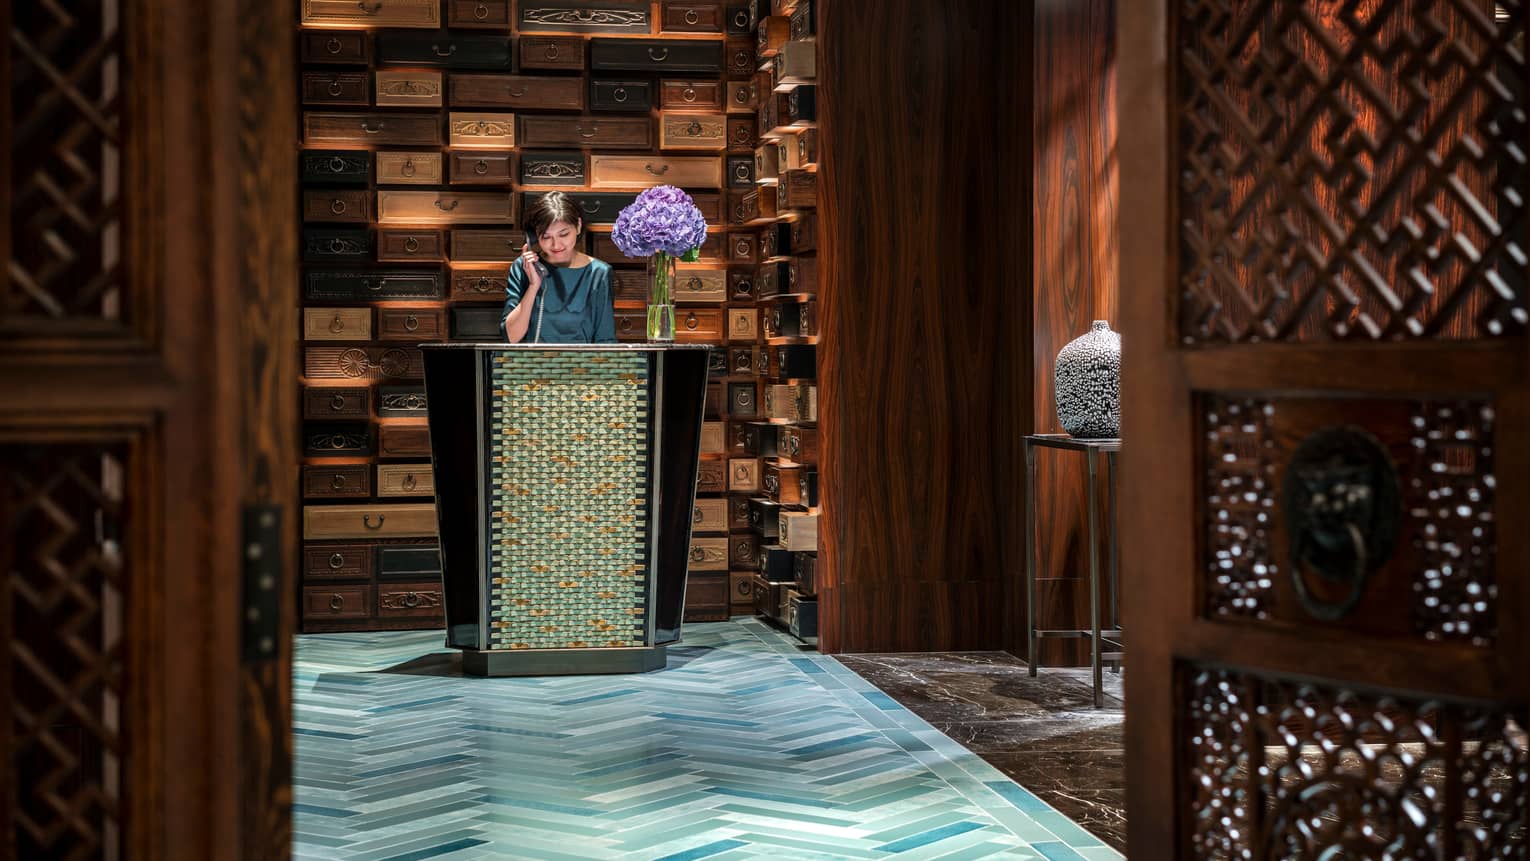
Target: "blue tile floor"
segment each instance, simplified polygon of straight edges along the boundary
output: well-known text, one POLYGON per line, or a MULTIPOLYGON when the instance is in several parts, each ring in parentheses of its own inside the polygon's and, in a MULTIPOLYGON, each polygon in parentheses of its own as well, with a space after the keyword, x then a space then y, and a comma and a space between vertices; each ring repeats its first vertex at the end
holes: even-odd
POLYGON ((506 679, 463 678, 437 632, 310 635, 298 638, 295 674, 295 858, 394 861, 493 859, 713 859, 1045 859, 1049 861, 1100 861, 1121 856, 832 658, 810 652, 754 619, 688 626, 666 669, 641 675, 506 679))

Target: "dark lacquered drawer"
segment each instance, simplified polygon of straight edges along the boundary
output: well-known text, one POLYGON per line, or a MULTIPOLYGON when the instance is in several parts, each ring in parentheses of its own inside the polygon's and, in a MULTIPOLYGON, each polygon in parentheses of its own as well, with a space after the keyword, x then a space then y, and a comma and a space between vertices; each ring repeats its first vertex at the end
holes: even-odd
POLYGON ((789 263, 789 277, 787 289, 791 294, 804 295, 812 295, 817 293, 818 287, 817 273, 818 269, 815 257, 795 258, 789 263))
POLYGON ((801 213, 797 219, 788 223, 790 234, 790 254, 802 254, 816 250, 817 244, 817 223, 816 216, 812 213, 801 213))
POLYGON ((656 129, 650 117, 592 117, 520 116, 518 148, 571 148, 588 147, 606 149, 654 149, 656 129))
POLYGON ((558 36, 523 36, 519 41, 520 68, 524 70, 544 70, 582 71, 584 67, 584 40, 578 37, 558 36))
POLYGON ((728 151, 734 153, 745 153, 752 154, 756 148, 758 140, 757 131, 757 123, 755 117, 729 117, 726 124, 728 137, 728 151))
POLYGON ((376 55, 379 63, 438 66, 457 69, 497 69, 510 70, 512 66, 511 41, 508 36, 470 35, 436 31, 431 33, 381 32, 376 37, 376 55))
POLYGON ((625 70, 664 74, 673 72, 720 73, 723 67, 723 48, 715 42, 648 39, 602 39, 592 41, 590 47, 590 66, 595 71, 618 71, 625 70))
POLYGON ((393 271, 325 270, 307 272, 305 279, 305 299, 309 301, 346 301, 359 302, 398 299, 437 299, 443 297, 443 279, 440 272, 412 271, 397 270, 393 271))
MULTIPOLYGON (((637 194, 578 192, 570 192, 566 195, 579 209, 586 224, 609 224, 614 222, 621 210, 635 201, 637 194)), ((522 201, 522 211, 527 211, 542 196, 542 192, 525 192, 522 201)))
POLYGON ((660 32, 704 33, 721 33, 724 28, 724 13, 721 2, 688 2, 688 0, 664 0, 661 5, 660 32))
POLYGON ((509 108, 525 110, 582 110, 585 103, 583 82, 581 78, 566 77, 472 74, 460 74, 449 77, 449 99, 452 107, 491 108, 509 108))
POLYGON ((368 191, 357 189, 305 191, 303 197, 303 216, 305 221, 317 222, 367 223, 371 216, 371 195, 368 191))
POLYGON ((614 321, 617 339, 622 342, 646 341, 646 311, 616 309, 614 313, 614 321))
POLYGON ((310 229, 303 230, 303 260, 310 262, 349 263, 361 263, 370 261, 372 250, 369 230, 363 229, 310 229))
POLYGON ((733 531, 745 530, 749 529, 749 513, 748 498, 739 496, 728 497, 728 507, 729 529, 733 531))
POLYGON ((651 31, 650 8, 649 0, 521 0, 518 4, 517 31, 523 33, 548 32, 614 33, 646 33, 651 31))
POLYGON ((366 185, 370 179, 372 167, 371 153, 364 151, 326 150, 310 150, 302 153, 300 160, 300 173, 304 184, 325 185, 366 185))
POLYGON ((799 504, 814 507, 819 506, 818 487, 818 474, 816 469, 808 469, 804 468, 798 476, 799 494, 799 504))
POLYGON ((433 618, 442 616, 444 612, 442 583, 438 580, 433 582, 404 584, 380 583, 377 587, 377 615, 379 619, 398 618, 433 618))
POLYGON ((370 76, 362 72, 308 72, 301 75, 302 98, 303 104, 370 106, 370 76))
POLYGON ((591 232, 589 242, 589 254, 615 267, 632 266, 644 266, 647 261, 643 258, 627 258, 616 245, 610 234, 591 232))
POLYGON ((812 379, 816 377, 816 347, 812 345, 781 345, 768 348, 769 356, 769 376, 776 379, 812 379))
POLYGON ((814 14, 814 0, 800 0, 790 16, 790 39, 794 41, 801 41, 813 38, 816 34, 816 20, 814 14))
POLYGON ((663 80, 660 86, 660 107, 664 110, 699 110, 714 111, 723 109, 723 89, 720 81, 701 81, 663 80))
POLYGON ((774 583, 789 582, 795 579, 794 564, 791 551, 776 545, 761 546, 757 564, 763 578, 768 582, 774 583))
POLYGON ((756 282, 758 294, 761 299, 773 298, 782 294, 787 288, 790 282, 790 261, 764 264, 757 269, 756 282))
POLYGON ((378 394, 378 416, 383 417, 403 418, 410 417, 424 418, 427 413, 427 398, 424 386, 380 386, 378 394))
POLYGON ((311 457, 336 456, 364 456, 372 454, 371 429, 368 424, 306 424, 303 429, 304 455, 311 457))
POLYGON ((305 30, 301 32, 300 47, 301 61, 306 64, 329 64, 366 65, 370 58, 370 41, 367 33, 355 31, 323 31, 305 30))
POLYGON ((371 494, 371 467, 365 464, 347 464, 333 466, 307 465, 302 468, 302 485, 305 498, 349 498, 366 497, 371 494))
POLYGON ((332 586, 304 588, 302 613, 304 621, 347 620, 359 620, 372 618, 372 587, 365 585, 336 585, 332 586))
POLYGON ((305 112, 303 117, 304 125, 304 142, 311 144, 350 144, 373 145, 440 145, 442 141, 441 126, 436 115, 423 113, 343 113, 305 112))
POLYGON ((722 348, 715 348, 708 351, 708 376, 720 378, 728 375, 728 355, 726 350, 722 348))
POLYGON ((508 152, 467 152, 455 151, 450 154, 450 183, 454 185, 507 185, 511 183, 514 173, 514 163, 513 154, 508 152))
POLYGON ((385 262, 439 261, 444 259, 445 240, 443 231, 426 229, 380 229, 378 233, 378 247, 377 260, 385 262))
POLYGON ((523 185, 576 186, 584 185, 586 178, 585 158, 582 152, 520 152, 519 157, 519 171, 520 181, 523 185))
POLYGON ((728 263, 736 265, 753 265, 759 261, 757 236, 752 233, 736 233, 728 236, 728 263))
POLYGON ((756 296, 756 284, 754 276, 751 270, 730 270, 729 275, 729 294, 732 301, 743 302, 753 301, 756 296))
POLYGON ((778 426, 762 422, 752 422, 741 425, 744 440, 743 453, 753 457, 776 457, 778 453, 779 430, 778 426))
POLYGON ((648 112, 653 106, 652 86, 650 82, 638 80, 625 80, 595 79, 590 82, 590 109, 594 111, 617 112, 648 112))
POLYGON ((507 294, 508 266, 482 269, 453 269, 451 294, 454 300, 473 301, 492 301, 503 302, 507 294))
POLYGON ((318 387, 305 387, 303 391, 304 419, 366 419, 370 417, 370 390, 365 388, 318 387))
POLYGON ((727 462, 723 460, 703 460, 699 462, 697 492, 702 493, 720 493, 726 491, 727 462))
POLYGON ((739 568, 751 568, 758 565, 759 537, 752 533, 731 536, 729 540, 729 559, 730 567, 739 568))
POLYGON ((724 52, 726 65, 725 72, 730 77, 750 77, 756 69, 757 63, 756 47, 753 39, 747 38, 728 38, 725 43, 724 52))
POLYGON ((787 94, 786 107, 783 118, 786 123, 792 125, 798 125, 816 122, 817 118, 816 103, 816 86, 803 85, 797 87, 787 94))
POLYGON ((304 579, 343 578, 362 578, 371 576, 371 546, 359 544, 339 545, 304 545, 304 579))
POLYGON ((804 167, 818 163, 817 129, 810 128, 797 135, 797 142, 799 157, 799 164, 804 167))
POLYGON ((438 547, 434 544, 422 545, 380 545, 376 547, 377 577, 388 579, 429 580, 442 577, 442 568, 438 547))
POLYGON ((754 382, 737 382, 728 384, 729 413, 735 418, 752 418, 758 415, 759 404, 757 388, 754 382))
POLYGON ((508 29, 510 24, 510 0, 448 0, 447 11, 448 25, 454 27, 508 29))
POLYGON ((704 415, 709 418, 718 418, 725 412, 726 400, 726 394, 723 382, 707 382, 704 398, 704 415))
POLYGON ((780 505, 767 499, 761 498, 750 498, 750 528, 768 540, 778 537, 780 505))
POLYGON ((445 335, 443 320, 444 310, 439 308, 382 308, 377 311, 377 340, 382 341, 408 341, 415 342, 441 340, 445 335))
POLYGON ((754 28, 754 24, 751 19, 748 0, 727 0, 724 4, 725 16, 725 30, 728 35, 748 35, 754 28))
POLYGON ((455 340, 468 341, 502 341, 504 337, 500 322, 502 308, 492 307, 453 307, 451 311, 451 338, 455 340))
POLYGON ((726 163, 726 181, 731 188, 749 190, 753 188, 755 183, 755 167, 753 158, 746 156, 729 156, 726 163))
POLYGON ((524 250, 526 233, 518 230, 476 229, 456 229, 451 232, 451 257, 453 261, 498 262, 513 262, 524 250))
POLYGON ((743 375, 752 374, 755 366, 754 354, 756 348, 748 347, 729 347, 725 352, 724 372, 743 375))
POLYGON ((380 457, 387 458, 416 457, 430 457, 428 426, 420 424, 380 424, 378 434, 378 452, 380 457))
POLYGON ((817 556, 813 553, 799 551, 793 552, 794 578, 802 592, 809 594, 817 593, 816 582, 816 567, 817 556))

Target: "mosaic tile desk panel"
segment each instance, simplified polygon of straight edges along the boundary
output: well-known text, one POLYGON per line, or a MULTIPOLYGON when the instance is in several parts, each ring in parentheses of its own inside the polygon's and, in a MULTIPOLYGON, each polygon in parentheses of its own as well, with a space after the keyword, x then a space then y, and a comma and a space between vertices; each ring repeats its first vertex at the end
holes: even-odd
POLYGON ((514 355, 493 354, 491 369, 493 392, 490 427, 492 552, 489 571, 490 649, 537 649, 646 646, 648 541, 647 464, 650 405, 648 399, 648 355, 516 351, 514 355))

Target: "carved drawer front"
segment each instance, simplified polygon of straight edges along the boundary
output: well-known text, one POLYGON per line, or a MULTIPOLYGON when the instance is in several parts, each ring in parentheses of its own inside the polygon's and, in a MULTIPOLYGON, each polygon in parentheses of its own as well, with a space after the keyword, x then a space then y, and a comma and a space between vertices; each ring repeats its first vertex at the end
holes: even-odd
POLYGON ((726 533, 728 529, 727 514, 727 500, 722 498, 713 498, 709 499, 696 499, 693 511, 692 532, 700 534, 726 533))
POLYGON ((723 84, 718 81, 701 81, 665 80, 660 83, 660 109, 667 111, 718 111, 724 108, 723 84))
POLYGON ((440 145, 442 141, 440 122, 435 114, 383 113, 340 113, 304 112, 304 139, 306 143, 323 145, 333 143, 359 144, 364 145, 419 146, 440 145))
POLYGON ((372 618, 372 587, 367 585, 336 585, 324 587, 305 587, 303 591, 303 606, 302 613, 304 621, 341 620, 362 620, 372 618))
POLYGON ((330 26, 341 25, 375 27, 435 28, 442 25, 439 0, 302 0, 301 13, 301 24, 305 26, 330 26))
POLYGON ((758 422, 751 422, 740 426, 742 430, 742 452, 752 457, 774 457, 778 454, 780 439, 780 426, 758 422))
POLYGON ((334 420, 363 419, 370 419, 370 390, 366 388, 352 388, 311 386, 303 388, 303 418, 308 419, 334 420))
POLYGON ((370 263, 372 248, 370 232, 365 228, 308 228, 303 231, 303 260, 307 262, 328 263, 370 263))
POLYGON ((369 95, 369 76, 363 72, 307 72, 302 75, 302 98, 304 104, 369 106, 370 102, 369 95))
POLYGON ((317 465, 305 465, 302 470, 303 493, 306 498, 341 498, 368 497, 371 493, 370 467, 364 464, 327 466, 317 465))
POLYGON ((302 64, 333 64, 366 65, 371 56, 370 43, 367 33, 355 31, 326 31, 304 30, 301 35, 300 53, 302 64))
POLYGON ((789 550, 796 551, 817 551, 817 532, 818 514, 798 511, 784 511, 779 512, 779 544, 789 550))
POLYGON ((759 309, 750 308, 746 309, 734 308, 729 310, 727 322, 728 338, 729 342, 748 342, 757 340, 759 336, 759 309))
POLYGON ((705 459, 699 463, 697 490, 700 493, 721 493, 726 491, 727 462, 725 460, 705 459))
POLYGON ((778 537, 780 505, 767 499, 754 497, 749 499, 750 513, 750 528, 761 535, 765 539, 772 541, 778 537))
POLYGON ((420 424, 382 424, 379 428, 379 456, 386 458, 414 458, 430 456, 428 425, 420 424))
POLYGON ((310 423, 303 426, 303 452, 305 457, 351 457, 368 456, 372 454, 371 426, 364 423, 328 424, 310 423))
POLYGON ((528 186, 559 186, 568 185, 579 186, 585 183, 586 174, 584 153, 578 152, 523 152, 519 153, 519 177, 522 184, 528 186))
POLYGON ((525 244, 525 232, 518 230, 456 229, 451 231, 451 259, 455 262, 513 262, 519 257, 525 244))
POLYGON ((509 75, 463 74, 450 76, 449 85, 449 100, 452 108, 511 108, 531 110, 582 110, 585 105, 583 78, 509 75))
POLYGON ((409 537, 430 538, 436 537, 436 516, 434 503, 396 503, 392 504, 316 505, 305 506, 303 512, 303 535, 304 539, 405 538, 409 537))
POLYGON ((722 185, 722 165, 718 159, 701 157, 596 155, 590 157, 590 184, 592 188, 648 187, 663 184, 668 184, 684 188, 716 188, 722 185))
POLYGON ((749 614, 753 612, 753 584, 754 572, 746 570, 732 570, 729 574, 730 608, 733 615, 749 614))
POLYGON ((439 581, 442 575, 442 566, 438 546, 434 544, 388 544, 376 546, 376 571, 379 579, 410 581, 439 581))
POLYGON ((728 538, 694 537, 690 544, 688 571, 726 571, 728 567, 728 538))
POLYGON ((649 0, 521 0, 517 3, 518 13, 517 31, 524 33, 543 31, 596 33, 648 33, 651 29, 649 0))
POLYGON ((755 280, 752 272, 747 270, 729 272, 729 288, 730 296, 733 301, 754 301, 756 294, 755 280))
POLYGON ((818 456, 816 433, 816 428, 788 427, 782 429, 782 438, 781 455, 795 463, 816 463, 818 456))
POLYGON ((725 173, 728 187, 747 191, 753 189, 755 182, 755 167, 753 158, 748 156, 729 156, 726 162, 727 166, 725 173))
POLYGON ((756 30, 756 55, 761 58, 773 58, 778 54, 781 48, 790 38, 790 19, 785 16, 771 15, 760 20, 756 30))
POLYGON ((721 70, 723 61, 721 46, 715 41, 679 41, 655 39, 596 39, 590 43, 590 68, 599 71, 632 71, 657 73, 688 72, 717 74, 721 70))
POLYGON ((754 373, 756 365, 754 353, 755 349, 751 347, 730 346, 725 353, 722 375, 732 374, 747 375, 754 373))
POLYGON ((724 384, 719 381, 707 382, 704 399, 704 415, 709 418, 715 418, 720 417, 724 414, 726 406, 726 396, 724 384))
POLYGON ((515 145, 515 115, 510 113, 453 112, 449 113, 449 145, 455 148, 513 149, 515 145))
POLYGON ((618 303, 633 303, 646 304, 649 286, 646 273, 638 270, 613 270, 612 277, 612 286, 615 299, 618 303))
POLYGON ((798 483, 800 468, 775 465, 765 465, 762 479, 762 488, 767 498, 785 505, 794 505, 801 504, 798 483))
POLYGON ((443 103, 443 76, 441 72, 425 70, 413 71, 401 71, 379 70, 375 75, 375 98, 378 107, 396 107, 417 108, 440 107, 443 103))
POLYGON ((453 340, 466 341, 488 341, 495 342, 504 341, 505 335, 501 323, 502 308, 488 306, 456 307, 451 309, 451 328, 450 335, 453 340))
POLYGON ((383 223, 515 223, 515 198, 512 194, 487 192, 457 192, 380 190, 378 194, 378 222, 383 223))
POLYGON ((510 0, 448 0, 447 13, 449 27, 477 27, 507 30, 510 25, 510 0))
POLYGON ((309 150, 302 153, 300 161, 302 183, 316 185, 366 185, 372 174, 372 153, 364 151, 326 150, 309 150))
POLYGON ((728 236, 729 263, 741 265, 753 265, 759 262, 758 249, 758 237, 752 233, 735 233, 728 236))
POLYGON ((411 229, 407 230, 385 229, 378 232, 378 261, 390 262, 441 261, 445 256, 445 238, 442 231, 411 229))
POLYGON ((756 568, 759 563, 759 536, 751 533, 730 536, 730 566, 734 568, 756 568))
POLYGON ((619 342, 646 341, 646 312, 641 310, 623 310, 619 309, 614 312, 614 320, 617 338, 619 342))
POLYGON ((404 341, 415 342, 441 340, 445 338, 444 311, 439 308, 383 308, 378 310, 377 341, 404 341))
POLYGON ((519 41, 520 61, 520 68, 553 70, 582 71, 584 67, 584 50, 585 40, 578 37, 536 36, 521 36, 519 41))
POLYGON ((675 337, 676 342, 693 343, 721 343, 723 331, 723 310, 717 309, 686 308, 676 310, 675 337))
POLYGON ((654 148, 654 124, 649 117, 593 117, 521 116, 520 121, 520 143, 522 148, 572 148, 631 149, 646 150, 654 148))
POLYGON ((734 116, 727 119, 727 135, 728 143, 727 148, 729 152, 745 154, 752 154, 758 145, 757 122, 753 116, 734 116))
POLYGON ((722 33, 724 25, 724 14, 721 2, 692 2, 664 0, 661 11, 660 28, 662 32, 722 33))
POLYGON ((727 76, 733 78, 748 78, 754 73, 758 64, 756 55, 755 40, 743 36, 742 38, 730 38, 726 40, 724 52, 727 76))
POLYGON ((376 176, 378 185, 438 185, 442 180, 442 155, 438 152, 410 151, 389 151, 376 153, 376 176))
MULTIPOLYGON (((614 223, 621 210, 635 201, 637 194, 582 192, 567 192, 567 197, 579 210, 586 225, 614 223)), ((542 192, 525 192, 523 205, 529 208, 543 196, 542 192)))
POLYGON ((726 452, 726 428, 725 423, 718 421, 707 421, 703 423, 700 450, 702 454, 722 454, 726 452))
POLYGON ((734 458, 729 460, 728 492, 754 492, 761 489, 761 461, 756 458, 734 458))
POLYGON ((377 494, 381 497, 399 497, 432 496, 434 492, 432 468, 429 464, 378 464, 377 469, 377 494))
POLYGON ((803 170, 788 170, 780 178, 778 192, 778 204, 780 209, 787 210, 815 209, 817 204, 817 173, 803 170))
POLYGON ((309 347, 304 350, 305 376, 313 380, 365 381, 421 379, 423 375, 421 358, 419 349, 368 347, 309 347))
POLYGON ((653 87, 649 81, 596 79, 590 82, 590 110, 604 112, 636 112, 647 113, 653 106, 653 87))
POLYGON ((512 45, 509 36, 441 32, 428 34, 385 32, 376 36, 376 53, 379 62, 384 64, 442 66, 453 69, 512 70, 512 45))
POLYGON ((666 112, 660 115, 660 149, 687 149, 721 151, 727 147, 728 140, 725 115, 719 114, 691 114, 666 112))
POLYGON ((304 579, 370 578, 372 571, 372 549, 370 545, 360 544, 336 544, 332 545, 304 545, 304 579))
POLYGON ((746 530, 750 527, 748 498, 742 496, 728 497, 728 511, 729 527, 730 531, 746 530))
POLYGON ((378 388, 378 416, 385 418, 425 418, 427 414, 427 398, 424 386, 407 385, 403 386, 385 386, 378 388))
POLYGON ((725 85, 725 104, 727 113, 754 113, 757 108, 757 89, 752 81, 727 81, 725 85))
POLYGON ((338 222, 365 223, 369 221, 371 213, 371 194, 364 190, 314 190, 304 192, 303 201, 303 216, 305 221, 314 222, 338 222))
POLYGON ((816 301, 810 301, 799 304, 799 322, 798 326, 800 337, 817 337, 819 333, 818 326, 818 306, 816 301))
POLYGON ((503 302, 507 295, 508 267, 480 269, 452 269, 452 300, 469 301, 488 301, 503 302))
POLYGON ((305 308, 304 313, 304 339, 311 341, 366 341, 371 339, 371 308, 305 308))
POLYGON ((379 618, 430 618, 442 616, 444 612, 443 589, 441 581, 404 584, 385 583, 377 585, 377 614, 379 618))
POLYGON ((677 273, 674 295, 675 302, 686 303, 723 303, 727 297, 726 270, 688 269, 679 269, 677 273))

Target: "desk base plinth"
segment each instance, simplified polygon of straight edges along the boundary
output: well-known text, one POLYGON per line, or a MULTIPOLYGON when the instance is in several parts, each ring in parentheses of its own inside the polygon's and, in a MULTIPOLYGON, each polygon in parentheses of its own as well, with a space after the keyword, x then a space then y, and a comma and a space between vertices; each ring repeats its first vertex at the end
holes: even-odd
POLYGON ((583 675, 648 672, 664 668, 667 664, 666 645, 661 644, 652 647, 595 649, 502 650, 489 651, 462 649, 462 668, 466 674, 484 677, 500 677, 562 675, 583 675))

